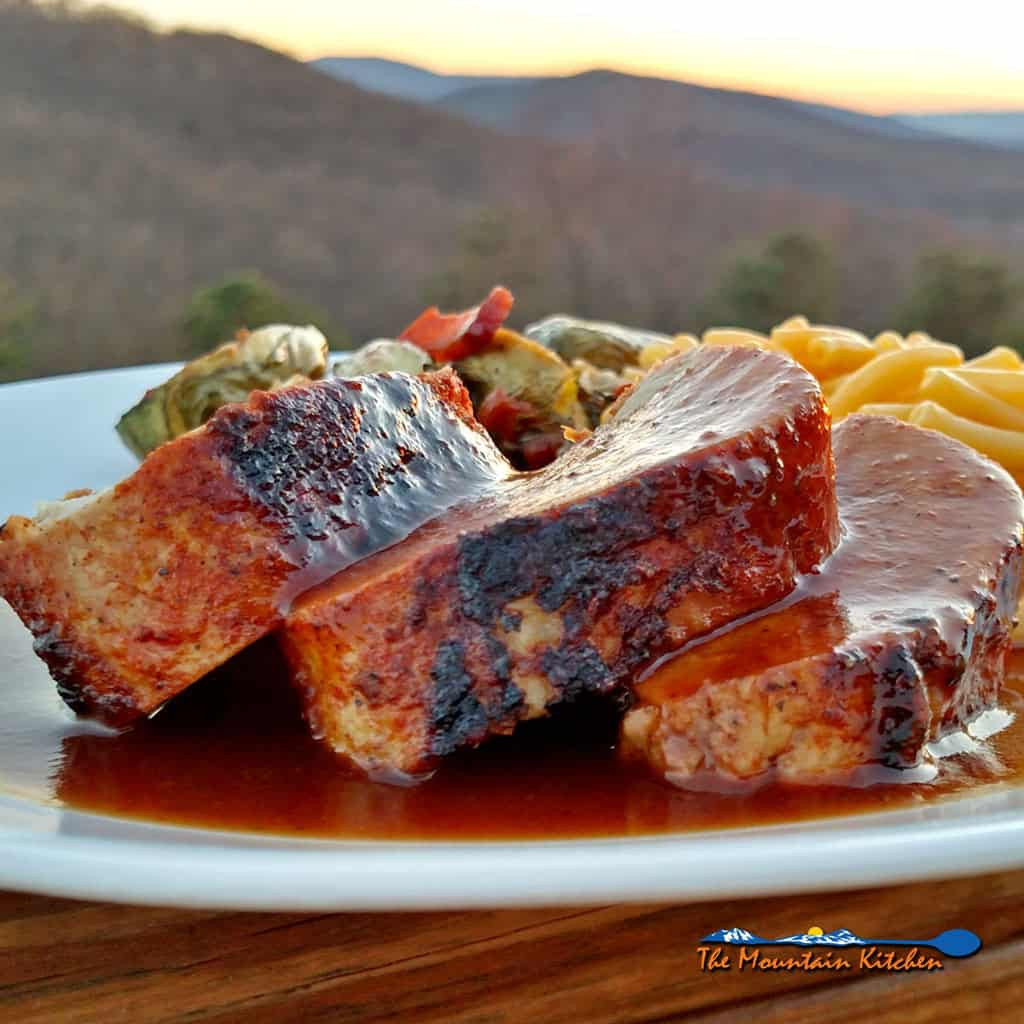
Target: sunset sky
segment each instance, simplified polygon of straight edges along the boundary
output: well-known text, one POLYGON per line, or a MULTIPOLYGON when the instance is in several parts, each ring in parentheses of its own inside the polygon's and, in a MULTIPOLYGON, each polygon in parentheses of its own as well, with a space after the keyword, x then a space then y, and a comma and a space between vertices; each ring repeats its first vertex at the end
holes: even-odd
POLYGON ((838 104, 872 112, 1024 109, 1024 54, 1020 42, 1024 16, 1005 0, 981 0, 953 7, 911 0, 863 0, 854 6, 787 0, 771 3, 722 0, 718 3, 654 0, 520 0, 482 3, 463 0, 211 0, 122 0, 117 6, 137 11, 159 26, 185 25, 231 31, 305 58, 327 55, 374 55, 408 61, 443 71, 483 73, 563 73, 603 67, 838 104))

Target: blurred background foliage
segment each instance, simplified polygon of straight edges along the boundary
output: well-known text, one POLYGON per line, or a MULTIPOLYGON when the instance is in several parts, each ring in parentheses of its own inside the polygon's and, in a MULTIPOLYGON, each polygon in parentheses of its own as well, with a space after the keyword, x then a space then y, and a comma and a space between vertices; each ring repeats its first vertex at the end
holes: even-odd
POLYGON ((512 327, 557 311, 675 332, 722 324, 764 330, 795 313, 865 331, 922 329, 973 354, 996 343, 1024 346, 1024 152, 926 135, 885 118, 604 70, 470 88, 436 100, 383 95, 245 39, 188 30, 155 32, 137 17, 71 3, 0 2, 0 380, 190 357, 271 321, 314 323, 337 349, 399 332, 427 303, 455 309, 475 303, 494 283, 506 283, 516 296, 512 327))
POLYGON ((925 253, 920 259, 906 303, 896 318, 896 326, 906 331, 923 330, 936 337, 953 341, 970 353, 976 354, 998 343, 1019 347, 1024 343, 1024 312, 1021 308, 1022 285, 1005 265, 986 257, 951 249, 942 249, 925 253))
POLYGON ((802 233, 788 233, 771 238, 762 246, 748 246, 723 270, 721 283, 698 317, 704 327, 716 325, 740 326, 765 333, 792 314, 801 313, 813 322, 831 323, 836 317, 836 273, 830 249, 823 241, 802 233))
MULTIPOLYGON (((699 331, 711 326, 740 326, 763 332, 797 312, 818 323, 838 323, 836 294, 841 282, 831 247, 824 240, 795 231, 739 247, 720 269, 718 283, 687 319, 650 324, 625 307, 620 319, 670 331, 699 331)), ((905 332, 920 330, 961 345, 969 356, 1001 343, 1024 351, 1024 284, 1005 264, 978 254, 940 247, 921 254, 902 304, 882 318, 885 324, 905 332)), ((499 279, 517 294, 530 296, 537 317, 551 311, 568 311, 550 289, 545 290, 545 261, 550 257, 543 238, 507 211, 484 211, 465 227, 453 261, 423 284, 422 303, 454 309, 472 305, 499 279)), ((190 358, 232 339, 241 328, 255 329, 270 323, 314 324, 327 335, 334 350, 350 347, 353 341, 323 310, 292 295, 257 271, 239 271, 193 293, 180 318, 180 344, 175 351, 155 351, 152 358, 190 358)), ((44 304, 0 274, 0 380, 14 380, 33 375, 33 345, 49 336, 44 304)), ((396 333, 403 324, 388 324, 396 333)))
POLYGON ((281 290, 256 271, 247 271, 226 278, 211 287, 197 290, 189 302, 182 320, 182 333, 185 340, 184 355, 191 356, 201 354, 234 337, 239 330, 246 328, 253 330, 268 324, 312 324, 320 328, 336 347, 345 347, 343 335, 332 334, 326 313, 283 294, 281 290))
POLYGON ((424 304, 435 304, 444 309, 459 309, 475 304, 500 280, 516 295, 527 295, 533 304, 557 303, 557 297, 544 285, 552 280, 551 238, 522 215, 511 209, 486 208, 473 215, 458 234, 457 245, 453 256, 446 267, 426 280, 422 291, 424 304))
POLYGON ((39 301, 21 292, 12 280, 0 273, 0 379, 11 379, 24 374, 31 368, 33 339, 40 338, 44 329, 43 307, 39 301))

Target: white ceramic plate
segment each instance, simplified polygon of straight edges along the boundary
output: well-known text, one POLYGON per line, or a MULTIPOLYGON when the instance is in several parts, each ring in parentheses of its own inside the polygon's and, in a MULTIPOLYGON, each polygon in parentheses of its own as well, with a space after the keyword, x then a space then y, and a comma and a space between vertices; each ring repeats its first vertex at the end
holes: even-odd
MULTIPOLYGON (((570 904, 633 900, 695 900, 876 885, 983 872, 1024 865, 1024 789, 990 786, 977 794, 896 811, 788 825, 706 832, 669 837, 513 842, 383 842, 314 840, 156 825, 75 811, 15 779, 0 790, 0 887, 84 898, 173 905, 273 910, 410 909, 570 904)), ((161 366, 80 375, 0 387, 0 520, 12 513, 32 514, 37 498, 55 498, 76 487, 103 487, 130 473, 136 463, 114 435, 112 425, 146 388, 162 382, 173 367, 161 366)), ((0 708, 7 703, 16 680, 42 688, 50 684, 32 656, 27 631, 10 650, 0 651, 0 708)), ((8 750, 16 749, 17 737, 7 737, 8 750)))

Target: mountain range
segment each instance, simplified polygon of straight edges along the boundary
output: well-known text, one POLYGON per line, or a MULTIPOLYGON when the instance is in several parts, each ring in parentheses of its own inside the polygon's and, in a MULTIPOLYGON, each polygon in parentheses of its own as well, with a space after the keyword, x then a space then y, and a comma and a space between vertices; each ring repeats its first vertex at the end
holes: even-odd
POLYGON ((970 141, 982 142, 1011 149, 1024 150, 1024 111, 911 114, 893 115, 893 119, 910 126, 970 141))
POLYGON ((402 62, 373 57, 323 57, 309 62, 312 67, 338 79, 344 80, 369 91, 422 103, 433 103, 461 90, 483 86, 512 85, 526 84, 536 80, 530 76, 493 76, 445 74, 402 62))
MULTIPOLYGON (((486 122, 500 125, 508 118, 510 109, 521 106, 523 95, 540 86, 543 96, 552 83, 579 76, 552 77, 445 74, 407 63, 382 58, 333 56, 312 60, 310 65, 330 75, 375 92, 426 104, 435 104, 461 111, 486 122)), ((713 95, 717 93, 734 102, 768 102, 782 107, 786 106, 887 137, 918 138, 934 135, 1012 149, 1024 149, 1024 111, 870 115, 831 105, 805 103, 737 91, 710 89, 681 82, 655 80, 713 95)), ((572 133, 572 123, 561 126, 572 133)))
POLYGON ((31 345, 16 372, 36 374, 169 359, 184 354, 180 323, 191 294, 241 270, 259 270, 293 298, 324 311, 334 347, 396 332, 426 304, 469 305, 500 280, 517 295, 513 326, 559 310, 669 330, 694 329, 696 313, 739 248, 790 230, 815 234, 830 241, 839 278, 835 317, 871 331, 887 325, 906 291, 918 254, 935 246, 964 245, 1016 261, 1024 244, 1024 155, 905 131, 886 137, 790 102, 601 72, 542 82, 476 83, 424 103, 368 90, 251 42, 216 33, 159 32, 108 10, 35 5, 30 0, 0 0, 0 285, 40 312, 31 345), (504 114, 470 115, 495 88, 506 98, 504 114))
POLYGON ((701 941, 706 942, 718 942, 731 945, 808 946, 862 946, 871 944, 871 940, 862 939, 846 928, 820 934, 800 933, 775 939, 764 939, 745 929, 737 928, 727 928, 712 932, 701 941))

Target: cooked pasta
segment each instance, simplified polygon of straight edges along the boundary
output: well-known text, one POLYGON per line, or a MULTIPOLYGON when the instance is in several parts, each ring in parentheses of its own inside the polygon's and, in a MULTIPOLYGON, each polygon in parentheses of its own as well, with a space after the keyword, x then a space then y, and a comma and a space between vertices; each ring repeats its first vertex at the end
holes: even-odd
POLYGON ((1019 471, 1024 470, 1024 432, 995 428, 955 414, 933 401, 925 401, 916 405, 908 421, 916 425, 937 430, 964 442, 1003 465, 1007 469, 1019 471))
POLYGON ((1024 361, 1016 351, 1005 346, 998 346, 984 354, 968 361, 963 365, 967 367, 1012 370, 1024 369, 1024 361))
POLYGON ((890 416, 908 423, 917 405, 910 403, 876 403, 863 405, 857 412, 868 414, 890 416))
POLYGON ((791 355, 794 359, 819 378, 828 378, 849 373, 858 369, 871 360, 876 354, 871 342, 861 334, 845 328, 808 326, 781 326, 774 329, 770 337, 771 343, 791 355))
POLYGON ((872 343, 872 347, 879 353, 892 351, 906 347, 904 340, 901 335, 894 331, 885 331, 875 337, 872 343))
POLYGON ((934 366, 953 366, 963 362, 962 353, 947 346, 920 345, 879 354, 851 375, 831 396, 830 403, 834 419, 839 419, 867 404, 883 402, 900 402, 914 397, 919 389, 925 370, 934 366))
POLYGON ((1024 431, 1024 410, 985 392, 956 372, 941 368, 932 368, 925 372, 919 392, 919 397, 937 404, 960 416, 991 426, 1013 430, 1024 431))
POLYGON ((725 327, 727 328, 714 328, 705 332, 702 339, 703 345, 716 346, 733 346, 752 347, 765 349, 775 347, 767 337, 756 332, 743 329, 725 327))
POLYGON ((1024 407, 1024 373, 1012 370, 966 367, 962 367, 957 371, 959 376, 983 392, 1012 404, 1024 407))
POLYGON ((684 333, 680 333, 673 336, 672 343, 677 350, 684 351, 689 351, 700 345, 700 339, 692 334, 684 333))
MULTIPOLYGON (((829 402, 834 422, 854 412, 889 416, 946 433, 969 444, 1000 463, 1014 475, 1024 481, 1024 358, 1013 349, 1002 345, 965 362, 961 349, 919 330, 905 336, 890 330, 869 339, 852 328, 813 324, 799 314, 781 322, 766 335, 736 327, 710 328, 700 341, 706 345, 743 345, 775 350, 789 355, 816 376, 829 402)), ((694 335, 677 335, 672 344, 679 348, 690 349, 699 342, 694 335)))

